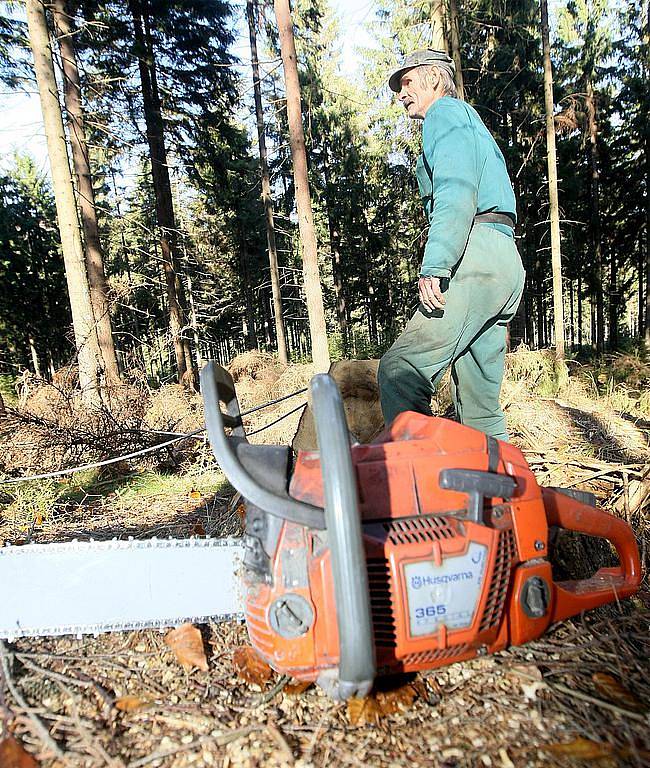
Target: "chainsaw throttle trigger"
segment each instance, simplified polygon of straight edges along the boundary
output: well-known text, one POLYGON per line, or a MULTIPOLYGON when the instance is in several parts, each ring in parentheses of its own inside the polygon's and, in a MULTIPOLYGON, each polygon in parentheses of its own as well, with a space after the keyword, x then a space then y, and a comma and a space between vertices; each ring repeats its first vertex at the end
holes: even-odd
POLYGON ((516 482, 512 477, 487 471, 460 469, 445 469, 440 471, 439 478, 439 484, 441 488, 466 493, 469 498, 468 516, 471 521, 482 523, 483 504, 484 498, 500 498, 504 500, 512 499, 516 486, 516 482))

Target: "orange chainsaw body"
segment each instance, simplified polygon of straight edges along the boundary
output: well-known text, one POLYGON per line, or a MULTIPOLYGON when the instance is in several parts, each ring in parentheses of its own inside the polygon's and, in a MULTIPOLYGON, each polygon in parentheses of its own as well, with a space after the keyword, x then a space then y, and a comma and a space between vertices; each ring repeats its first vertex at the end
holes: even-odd
MULTIPOLYGON (((351 446, 351 455, 357 486, 368 577, 377 674, 430 669, 536 639, 554 622, 634 593, 640 584, 640 563, 634 535, 625 522, 561 492, 540 487, 520 450, 455 422, 410 412, 402 414, 372 444, 351 446), (590 580, 554 583, 548 558, 548 533, 551 525, 609 539, 617 550, 621 567, 599 570, 590 580), (448 469, 469 470, 510 476, 517 484, 510 500, 482 497, 480 518, 470 519, 468 493, 441 487, 441 472, 448 469)), ((303 680, 313 680, 339 664, 339 637, 327 532, 284 520, 279 523, 269 561, 269 578, 261 579, 250 572, 245 573, 247 623, 252 645, 275 670, 303 680), (288 595, 299 597, 310 613, 309 628, 294 637, 278 632, 278 621, 270 613, 288 595)), ((300 451, 289 484, 290 497, 323 508, 324 504, 320 457, 318 451, 300 451)))

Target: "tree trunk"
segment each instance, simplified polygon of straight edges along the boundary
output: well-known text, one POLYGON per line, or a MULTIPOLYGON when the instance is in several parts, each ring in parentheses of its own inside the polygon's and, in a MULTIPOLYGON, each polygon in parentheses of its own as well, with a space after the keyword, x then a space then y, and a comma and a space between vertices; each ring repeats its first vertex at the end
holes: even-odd
POLYGON ((559 220, 559 208, 557 178, 557 166, 554 115, 553 77, 550 53, 549 30, 547 0, 541 0, 541 23, 544 71, 544 87, 546 122, 547 165, 550 213, 551 252, 552 264, 555 343, 557 360, 563 363, 565 357, 564 340, 564 315, 561 264, 561 238, 559 220))
POLYGON ((610 248, 610 259, 609 288, 609 346, 611 350, 617 349, 619 341, 618 336, 618 319, 619 308, 618 283, 618 267, 615 248, 610 248))
POLYGON ((253 73, 253 84, 260 162, 262 189, 262 200, 264 205, 269 259, 273 304, 274 320, 279 360, 285 365, 288 361, 286 335, 283 318, 274 219, 273 203, 271 194, 262 103, 259 66, 255 25, 256 0, 247 0, 247 14, 251 52, 251 61, 253 73))
POLYGON ((569 283, 570 311, 570 346, 572 350, 575 345, 575 309, 574 292, 573 283, 572 279, 569 283))
POLYGON ((431 49, 448 52, 448 48, 446 24, 444 0, 433 0, 431 10, 431 49))
POLYGON ((54 19, 61 56, 64 79, 64 101, 67 114, 68 132, 72 154, 74 171, 77 179, 77 197, 85 243, 85 259, 101 362, 107 383, 114 385, 121 381, 112 333, 107 284, 100 240, 94 193, 85 133, 80 80, 73 40, 74 31, 71 17, 64 0, 53 0, 54 19))
POLYGON ((240 231, 241 242, 241 246, 239 250, 240 262, 240 281, 246 312, 245 332, 246 340, 246 349, 251 350, 258 348, 252 292, 249 281, 248 260, 248 252, 245 235, 242 227, 240 231))
MULTIPOLYGON (((641 281, 641 271, 645 271, 645 318, 644 327, 639 326, 639 336, 644 340, 646 352, 650 352, 650 135, 647 128, 649 116, 648 111, 648 96, 644 94, 643 104, 645 108, 645 168, 645 270, 639 270, 639 281, 641 281)), ((647 52, 650 47, 650 3, 646 2, 646 21, 643 40, 647 52)), ((648 58, 646 54, 643 67, 646 83, 649 73, 648 58)), ((641 313, 641 307, 639 307, 639 316, 641 313)))
POLYGON ((31 357, 35 375, 39 378, 42 378, 42 374, 41 370, 40 363, 33 336, 30 334, 28 338, 28 342, 29 344, 31 357))
POLYGON ((162 119, 161 105, 157 86, 154 51, 150 41, 146 39, 146 1, 142 5, 140 0, 129 0, 128 5, 132 17, 142 92, 144 112, 151 162, 157 221, 160 232, 160 241, 170 324, 179 381, 191 388, 197 386, 190 357, 189 361, 183 337, 184 315, 180 297, 176 264, 175 222, 162 119))
POLYGON ((187 276, 188 284, 188 297, 189 301, 190 317, 195 346, 197 366, 199 370, 203 367, 203 360, 201 350, 200 341, 198 333, 198 322, 195 303, 194 299, 192 281, 189 272, 187 276))
POLYGON ((80 233, 61 111, 44 6, 39 0, 27 0, 26 7, 30 44, 34 58, 34 66, 39 93, 50 162, 60 236, 71 308, 79 371, 80 388, 86 401, 96 405, 100 404, 98 373, 98 346, 84 256, 80 233))
POLYGON ((325 147, 323 167, 325 186, 325 198, 326 202, 332 264, 333 282, 334 286, 336 315, 343 342, 343 348, 347 353, 348 339, 347 314, 341 271, 340 236, 340 227, 335 213, 333 188, 331 182, 329 170, 329 155, 325 147))
POLYGON ((460 33, 457 4, 456 0, 449 0, 449 35, 451 46, 451 54, 455 64, 455 80, 458 97, 464 101, 465 98, 464 82, 462 68, 461 52, 460 33))
MULTIPOLYGON (((637 268, 638 278, 638 286, 637 295, 638 301, 637 324, 637 334, 639 339, 643 341, 644 337, 644 319, 645 315, 644 310, 645 298, 644 287, 644 252, 642 234, 639 239, 639 247, 637 268)), ((647 273, 645 278, 647 281, 647 273)))
POLYGON ((604 349, 604 313, 603 290, 603 264, 600 215, 599 162, 599 157, 597 141, 598 137, 598 129, 595 96, 592 83, 588 78, 586 85, 586 97, 585 101, 587 114, 589 139, 590 198, 590 230, 594 261, 594 273, 592 287, 592 293, 595 298, 595 339, 592 337, 592 344, 598 353, 602 353, 604 349))
POLYGON ((578 276, 577 293, 577 307, 578 327, 577 331, 578 339, 578 347, 581 348, 583 343, 583 332, 582 328, 583 322, 583 311, 582 280, 580 275, 578 276))
POLYGON ((274 0, 274 8, 278 26, 282 60, 284 69, 288 119, 293 166, 295 193, 303 260, 304 280, 312 348, 312 357, 318 372, 327 372, 330 364, 323 300, 319 274, 316 237, 314 227, 310 193, 308 179, 304 137, 301 114, 300 93, 293 29, 288 0, 274 0))

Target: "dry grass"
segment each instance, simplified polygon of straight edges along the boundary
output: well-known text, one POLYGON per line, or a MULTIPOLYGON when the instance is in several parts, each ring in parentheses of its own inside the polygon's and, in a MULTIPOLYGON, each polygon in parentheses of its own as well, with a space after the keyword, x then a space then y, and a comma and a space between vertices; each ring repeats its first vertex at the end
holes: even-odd
MULTIPOLYGON (((248 642, 243 626, 232 623, 203 627, 210 670, 186 672, 176 661, 159 632, 145 631, 84 638, 21 640, 12 645, 11 681, 29 712, 8 692, 0 706, 5 722, 45 766, 163 766, 169 768, 218 765, 230 768, 340 766, 473 768, 581 765, 580 755, 600 753, 589 761, 600 766, 648 766, 650 689, 649 658, 650 593, 646 582, 639 596, 557 625, 538 641, 491 657, 454 665, 421 675, 420 695, 411 705, 372 724, 352 726, 345 706, 333 703, 313 687, 298 696, 289 694, 275 675, 262 689, 240 681, 233 669, 233 649, 248 642), (53 760, 37 733, 34 717, 45 726, 65 757, 53 760), (116 707, 116 700, 129 694, 141 703, 129 712, 116 707), (603 688, 603 674, 619 683, 603 688), (564 756, 554 747, 568 744, 564 756)), ((630 521, 647 559, 650 462, 647 427, 641 418, 610 410, 607 392, 591 390, 583 375, 573 376, 562 393, 554 389, 554 374, 546 356, 524 350, 509 358, 503 399, 513 439, 525 452, 541 484, 570 485, 595 492, 604 507, 630 521)), ((32 512, 36 501, 28 496, 5 506, 0 523, 0 539, 50 541, 86 535, 236 535, 242 527, 228 490, 211 465, 207 450, 201 444, 181 474, 123 467, 111 475, 93 475, 76 484, 53 484, 40 502, 43 514, 39 523, 32 512)), ((274 362, 252 357, 238 363, 238 391, 243 409, 306 386, 312 372, 309 366, 280 367, 274 362)), ((607 561, 610 550, 570 540, 558 552, 558 568, 576 576, 607 561)), ((175 418, 199 419, 199 409, 179 401, 173 389, 161 392, 155 424, 169 426, 175 418)), ((290 442, 299 416, 295 415, 253 438, 265 442, 290 442)), ((256 429, 302 401, 298 397, 248 417, 249 429, 256 429)))

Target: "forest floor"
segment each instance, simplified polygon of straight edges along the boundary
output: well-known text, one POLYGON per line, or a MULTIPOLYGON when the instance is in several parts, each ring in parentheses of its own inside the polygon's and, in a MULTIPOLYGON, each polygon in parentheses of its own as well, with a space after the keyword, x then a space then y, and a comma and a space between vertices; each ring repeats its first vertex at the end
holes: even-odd
MULTIPOLYGON (((330 701, 318 688, 287 685, 277 674, 243 663, 240 650, 248 641, 244 625, 234 622, 201 626, 207 669, 185 669, 159 631, 138 631, 77 638, 23 639, 3 646, 5 684, 0 690, 0 765, 4 768, 42 766, 142 766, 307 767, 332 765, 476 767, 570 766, 590 762, 603 766, 650 766, 650 588, 646 578, 638 596, 555 625, 541 640, 487 657, 448 666, 387 687, 365 703, 348 706, 330 701)), ((595 492, 602 507, 629 521, 636 533, 647 573, 650 537, 650 439, 649 366, 623 355, 600 367, 572 365, 569 381, 559 388, 549 355, 521 350, 509 356, 503 398, 513 442, 524 451, 541 484, 569 486, 595 492)), ((159 455, 59 480, 5 486, 0 501, 0 543, 65 541, 74 538, 240 535, 242 528, 241 510, 203 441, 187 440, 159 455)), ((18 405, 0 431, 0 470, 7 476, 22 476, 125 452, 142 444, 143 432, 193 430, 203 425, 200 400, 171 385, 145 398, 140 390, 124 396, 126 417, 110 426, 103 420, 81 424, 78 410, 61 381, 54 389, 25 382, 18 405)), ((300 388, 310 379, 310 366, 280 367, 270 359, 249 355, 236 360, 233 369, 243 410, 300 388)), ((570 537, 558 551, 558 570, 579 579, 612 559, 608 546, 570 537)), ((291 442, 301 415, 297 412, 253 438, 265 442, 291 442)), ((249 431, 255 430, 305 401, 303 395, 250 417, 249 431)), ((448 404, 443 393, 437 407, 443 413, 448 404)))

